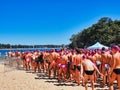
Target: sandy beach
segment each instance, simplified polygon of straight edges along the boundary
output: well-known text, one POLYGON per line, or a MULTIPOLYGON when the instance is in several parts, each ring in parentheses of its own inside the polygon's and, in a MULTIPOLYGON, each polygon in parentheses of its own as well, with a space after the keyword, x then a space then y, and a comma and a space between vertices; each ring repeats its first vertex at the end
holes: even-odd
MULTIPOLYGON (((46 77, 44 73, 33 73, 30 71, 21 70, 17 70, 17 69, 4 66, 4 63, 2 62, 0 62, 0 90, 85 90, 83 86, 77 86, 77 84, 75 83, 71 83, 69 82, 65 84, 63 83, 58 83, 56 79, 48 79, 48 77, 46 77)), ((105 88, 103 88, 105 89, 97 87, 96 86, 95 90, 109 90, 105 88)), ((89 89, 90 90, 91 90, 90 86, 89 89)))

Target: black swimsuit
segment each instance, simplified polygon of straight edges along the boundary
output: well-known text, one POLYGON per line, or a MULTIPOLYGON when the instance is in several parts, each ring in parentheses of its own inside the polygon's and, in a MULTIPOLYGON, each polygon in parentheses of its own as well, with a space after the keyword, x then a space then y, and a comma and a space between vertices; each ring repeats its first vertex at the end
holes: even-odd
POLYGON ((68 69, 70 67, 71 63, 69 60, 68 65, 68 69))
POLYGON ((72 70, 76 70, 76 66, 75 64, 72 70))
POLYGON ((82 66, 76 66, 76 67, 80 72, 81 67, 82 66))
POLYGON ((80 72, 81 66, 78 66, 74 65, 74 68, 71 70, 76 70, 77 68, 80 72))
POLYGON ((38 58, 38 61, 40 61, 40 63, 44 63, 43 57, 42 53, 38 58))
POLYGON ((120 74, 120 68, 116 69, 114 69, 113 72, 117 74, 120 74))
POLYGON ((85 73, 88 75, 93 75, 94 71, 95 70, 88 70, 90 71, 86 70, 85 69, 85 73))

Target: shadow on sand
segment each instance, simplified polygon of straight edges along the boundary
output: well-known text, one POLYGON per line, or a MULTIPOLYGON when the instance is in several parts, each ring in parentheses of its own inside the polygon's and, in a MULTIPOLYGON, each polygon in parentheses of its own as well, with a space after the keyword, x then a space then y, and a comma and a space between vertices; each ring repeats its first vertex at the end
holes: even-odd
MULTIPOLYGON (((58 82, 57 78, 49 78, 48 74, 46 73, 42 73, 44 72, 38 73, 39 72, 35 73, 31 71, 27 71, 26 73, 31 73, 36 74, 36 75, 35 79, 40 80, 42 79, 43 80, 48 83, 52 83, 56 86, 70 86, 75 87, 73 86, 78 86, 76 82, 74 82, 66 81, 65 83, 62 81, 58 82)), ((104 88, 103 89, 102 80, 98 80, 96 84, 95 85, 95 90, 109 90, 109 87, 107 86, 104 88)), ((114 90, 118 90, 117 85, 117 83, 114 83, 114 90)), ((88 83, 88 87, 91 87, 91 85, 89 81, 88 83)), ((81 87, 82 83, 82 81, 80 85, 81 87)))

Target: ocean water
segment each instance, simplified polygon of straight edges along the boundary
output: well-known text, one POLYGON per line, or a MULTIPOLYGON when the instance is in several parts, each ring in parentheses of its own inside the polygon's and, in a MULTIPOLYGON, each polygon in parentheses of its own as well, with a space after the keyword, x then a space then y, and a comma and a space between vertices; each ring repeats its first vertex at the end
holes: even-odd
MULTIPOLYGON (((14 50, 14 52, 19 50, 20 52, 33 51, 37 51, 35 50, 42 51, 48 51, 54 49, 52 48, 25 48, 27 49, 23 48, 25 49, 0 49, 0 57, 3 58, 5 57, 6 53, 10 52, 11 50, 13 52, 14 50)), ((60 50, 60 48, 55 48, 56 50, 60 50)))

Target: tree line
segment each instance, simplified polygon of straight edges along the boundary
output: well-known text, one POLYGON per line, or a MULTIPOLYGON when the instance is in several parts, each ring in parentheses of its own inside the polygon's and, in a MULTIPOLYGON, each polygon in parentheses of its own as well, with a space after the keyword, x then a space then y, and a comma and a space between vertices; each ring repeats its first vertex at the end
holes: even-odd
POLYGON ((19 45, 21 44, 17 45, 5 44, 0 44, 0 49, 4 49, 17 48, 60 48, 65 46, 63 45, 19 45))
POLYGON ((73 34, 70 39, 71 43, 69 45, 70 48, 76 48, 74 47, 81 48, 85 48, 89 46, 95 44, 93 43, 99 42, 107 46, 109 46, 115 44, 120 45, 120 20, 114 20, 114 22, 111 18, 107 17, 104 17, 99 20, 98 21, 96 24, 94 24, 91 26, 85 29, 84 29, 80 32, 77 33, 79 34, 73 34))

